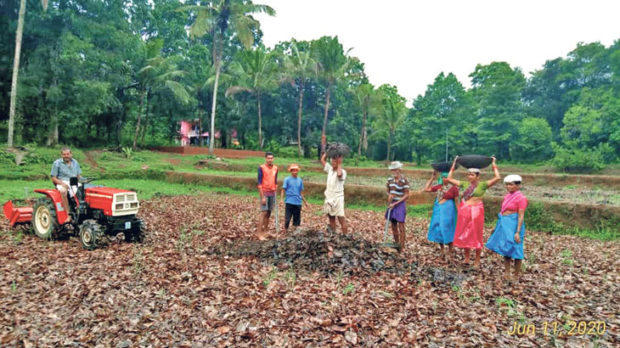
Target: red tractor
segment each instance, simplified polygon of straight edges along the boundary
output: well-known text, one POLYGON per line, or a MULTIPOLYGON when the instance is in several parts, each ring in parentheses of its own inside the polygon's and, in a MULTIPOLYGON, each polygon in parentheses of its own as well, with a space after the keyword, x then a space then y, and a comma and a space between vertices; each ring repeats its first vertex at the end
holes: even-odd
POLYGON ((69 200, 70 212, 65 211, 62 205, 61 194, 57 189, 37 189, 33 191, 46 195, 37 200, 33 208, 28 207, 14 208, 11 201, 6 202, 4 206, 4 212, 12 227, 18 224, 31 223, 33 232, 42 239, 54 239, 66 231, 68 225, 72 226, 74 231, 78 232, 82 244, 85 249, 91 250, 108 242, 108 237, 123 233, 126 241, 131 242, 143 242, 146 228, 144 221, 136 216, 140 206, 136 193, 132 191, 96 186, 89 183, 94 179, 81 181, 83 185, 78 185, 78 178, 71 178, 69 188, 77 187, 77 191, 69 200), (66 223, 69 216, 71 216, 71 222, 66 223))

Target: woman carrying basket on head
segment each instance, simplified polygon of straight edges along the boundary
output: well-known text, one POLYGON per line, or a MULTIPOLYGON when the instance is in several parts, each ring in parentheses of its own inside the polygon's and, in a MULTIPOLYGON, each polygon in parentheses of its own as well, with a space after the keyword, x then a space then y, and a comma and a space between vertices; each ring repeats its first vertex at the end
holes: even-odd
POLYGON ((500 181, 500 174, 497 167, 495 157, 492 157, 492 166, 495 176, 491 180, 485 181, 480 181, 480 168, 468 168, 467 181, 460 181, 452 178, 453 173, 459 156, 456 156, 447 178, 445 180, 459 187, 463 192, 460 205, 458 209, 458 215, 453 244, 456 247, 465 249, 465 258, 464 263, 469 265, 470 253, 470 249, 476 249, 476 254, 474 264, 474 268, 478 269, 480 265, 480 257, 483 244, 484 211, 484 207, 482 199, 487 189, 500 181))
POLYGON ((429 225, 427 239, 432 242, 439 243, 444 261, 446 257, 446 251, 444 251, 444 245, 448 245, 448 253, 451 261, 453 257, 453 249, 452 245, 455 231, 457 214, 456 213, 459 191, 457 186, 453 185, 448 186, 449 181, 445 180, 449 173, 444 172, 438 174, 437 171, 433 171, 432 175, 426 184, 424 192, 436 192, 436 198, 434 203, 431 221, 429 225), (439 176, 437 185, 432 186, 432 183, 438 175, 439 176))
POLYGON ((505 177, 504 182, 508 193, 504 197, 495 230, 486 243, 487 248, 503 256, 504 256, 504 278, 510 280, 510 261, 514 259, 514 278, 518 281, 522 261, 524 257, 524 249, 523 245, 525 232, 524 212, 528 205, 528 201, 524 194, 520 191, 520 187, 522 179, 519 175, 509 175, 505 177))

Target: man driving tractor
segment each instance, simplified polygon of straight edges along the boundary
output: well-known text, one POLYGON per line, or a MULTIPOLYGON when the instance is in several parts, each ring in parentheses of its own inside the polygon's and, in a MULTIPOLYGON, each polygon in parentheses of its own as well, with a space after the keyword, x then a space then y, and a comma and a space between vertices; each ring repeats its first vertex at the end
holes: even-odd
MULTIPOLYGON (((61 150, 61 158, 54 161, 50 174, 52 181, 61 194, 63 208, 68 214, 70 210, 68 202, 68 197, 73 197, 78 187, 70 187, 70 178, 75 177, 79 178, 81 174, 81 169, 78 162, 72 158, 72 153, 69 147, 63 147, 61 150)), ((71 222, 71 216, 69 215, 65 223, 71 222)))

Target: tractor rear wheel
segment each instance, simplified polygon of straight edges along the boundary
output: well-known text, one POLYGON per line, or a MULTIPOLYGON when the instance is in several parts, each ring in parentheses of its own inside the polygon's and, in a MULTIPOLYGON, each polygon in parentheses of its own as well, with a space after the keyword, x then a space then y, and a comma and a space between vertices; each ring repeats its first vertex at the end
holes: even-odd
POLYGON ((54 203, 48 198, 39 198, 33 208, 32 228, 34 233, 39 237, 46 240, 51 240, 59 226, 54 203))
POLYGON ((96 220, 92 219, 85 220, 80 226, 79 229, 80 242, 81 241, 83 247, 88 250, 92 250, 96 248, 102 244, 104 236, 104 232, 103 228, 96 220))

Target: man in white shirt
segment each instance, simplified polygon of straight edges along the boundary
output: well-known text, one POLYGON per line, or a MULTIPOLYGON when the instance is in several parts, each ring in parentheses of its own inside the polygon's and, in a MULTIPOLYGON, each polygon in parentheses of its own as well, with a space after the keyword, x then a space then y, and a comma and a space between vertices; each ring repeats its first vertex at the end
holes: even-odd
POLYGON ((331 166, 327 161, 327 154, 324 152, 321 158, 321 162, 327 175, 325 195, 325 202, 323 208, 329 219, 329 227, 332 231, 336 231, 336 219, 337 217, 343 233, 347 233, 348 229, 345 216, 344 205, 344 185, 346 177, 346 172, 342 167, 342 156, 331 158, 331 166))

